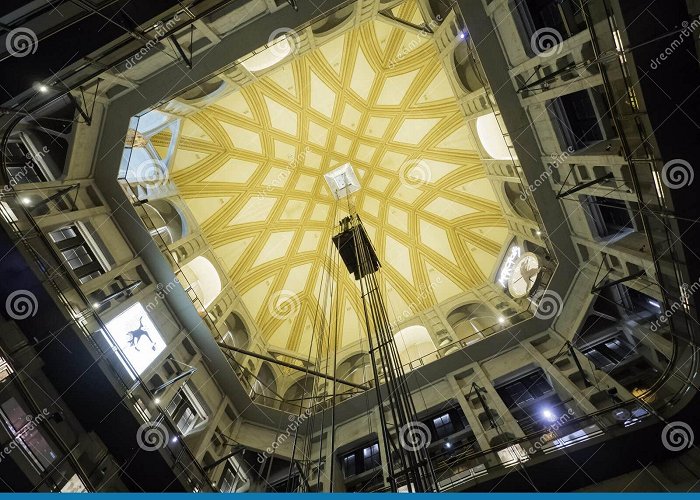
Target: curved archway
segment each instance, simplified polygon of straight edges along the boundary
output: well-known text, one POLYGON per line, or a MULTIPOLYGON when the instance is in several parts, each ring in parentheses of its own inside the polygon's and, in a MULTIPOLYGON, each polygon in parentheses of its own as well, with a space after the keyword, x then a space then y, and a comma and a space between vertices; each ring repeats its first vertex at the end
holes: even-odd
POLYGON ((536 218, 533 210, 527 200, 523 187, 519 184, 511 182, 504 182, 504 190, 505 196, 509 203, 514 213, 523 218, 531 221, 536 222, 536 218))
MULTIPOLYGON (((181 267, 186 282, 181 284, 186 288, 189 285, 201 302, 204 309, 213 302, 222 290, 222 284, 218 272, 212 263, 206 257, 200 256, 196 256, 193 260, 181 267)), ((198 304, 197 309, 204 313, 198 304)))
POLYGON ((284 401, 281 406, 282 410, 292 413, 298 412, 300 407, 307 408, 312 405, 312 400, 307 396, 312 393, 314 382, 314 376, 305 376, 300 379, 296 380, 285 392, 283 396, 284 401))
POLYGON ((345 22, 352 14, 355 8, 355 4, 350 4, 333 13, 329 16, 315 23, 311 26, 312 30, 315 35, 324 35, 345 22))
POLYGON ((253 384, 253 388, 251 396, 256 402, 267 406, 274 406, 276 398, 277 386, 273 371, 272 370, 268 363, 263 363, 260 367, 256 380, 253 384))
POLYGON ((495 325, 498 320, 491 309, 486 305, 482 303, 469 303, 458 307, 448 314, 447 318, 448 322, 460 341, 472 337, 479 336, 482 331, 495 325))
POLYGON ((512 158, 508 143, 503 135, 501 127, 495 114, 491 113, 478 117, 476 121, 476 127, 479 140, 485 152, 494 160, 511 160, 512 158))
POLYGON ((142 205, 148 214, 149 219, 146 221, 149 227, 149 231, 153 237, 162 237, 168 245, 177 241, 187 234, 185 218, 175 205, 167 200, 163 199, 157 199, 142 205))
POLYGON ((278 64, 287 58, 294 52, 295 48, 294 38, 290 36, 284 35, 271 42, 269 46, 257 53, 241 61, 241 64, 249 71, 253 73, 262 71, 278 64))
POLYGON ((235 313, 231 313, 225 321, 225 324, 228 331, 225 337, 234 347, 245 349, 249 346, 250 336, 247 328, 240 317, 235 313))
POLYGON ((484 87, 483 82, 484 79, 481 75, 476 61, 472 54, 472 49, 468 43, 460 43, 455 48, 453 55, 453 61, 457 75, 463 87, 469 92, 474 92, 484 87))
POLYGON ((191 89, 180 95, 180 99, 187 101, 196 101, 210 96, 223 88, 226 82, 218 78, 213 78, 202 83, 199 83, 191 89))
POLYGON ((436 352, 437 347, 434 343, 427 329, 421 325, 415 325, 404 328, 396 333, 394 337, 400 360, 403 365, 409 364, 422 358, 423 364, 431 362, 439 358, 436 352))

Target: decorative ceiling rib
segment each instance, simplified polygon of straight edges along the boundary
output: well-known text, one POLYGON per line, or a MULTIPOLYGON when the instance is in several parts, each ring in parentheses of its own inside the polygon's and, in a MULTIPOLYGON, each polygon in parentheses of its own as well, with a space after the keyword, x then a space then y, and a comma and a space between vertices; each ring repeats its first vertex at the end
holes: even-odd
MULTIPOLYGON (((490 274, 508 234, 505 221, 433 42, 424 34, 376 19, 337 36, 309 53, 301 55, 184 121, 172 170, 172 179, 268 343, 296 353, 307 354, 320 280, 324 272, 335 274, 329 267, 333 227, 347 211, 347 201, 335 202, 322 175, 347 162, 352 164, 362 187, 351 199, 364 222, 384 267, 381 282, 392 318, 408 310, 414 314, 482 284, 490 274), (295 295, 286 306, 277 300, 282 296, 295 295), (284 314, 270 314, 276 306, 288 307, 284 314)), ((359 318, 362 310, 355 282, 342 270, 336 286, 341 311, 339 343, 345 346, 361 338, 359 318)), ((410 1, 396 8, 396 16, 423 25, 417 5, 410 1)))

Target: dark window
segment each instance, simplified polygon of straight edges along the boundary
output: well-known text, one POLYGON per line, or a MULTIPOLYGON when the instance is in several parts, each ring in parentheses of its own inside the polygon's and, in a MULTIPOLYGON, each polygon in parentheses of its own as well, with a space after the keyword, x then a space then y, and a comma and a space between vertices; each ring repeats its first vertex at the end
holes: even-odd
POLYGON ((634 225, 630 211, 624 201, 620 200, 591 196, 585 197, 588 212, 597 232, 600 237, 615 235, 634 229, 634 225))
POLYGON ((435 427, 436 433, 438 438, 446 437, 454 433, 455 431, 451 418, 449 414, 444 414, 444 415, 437 417, 433 419, 433 423, 435 427))
POLYGON ((592 91, 587 89, 565 95, 551 101, 549 106, 555 121, 559 124, 561 133, 566 146, 578 150, 605 139, 603 123, 596 109, 596 103, 593 98, 592 91))
POLYGON ((105 270, 97 259, 95 254, 89 245, 75 225, 71 225, 54 230, 48 234, 51 239, 56 245, 68 265, 82 284, 104 273, 105 270))
POLYGON ((381 465, 381 459, 378 442, 359 448, 341 457, 341 461, 345 477, 348 478, 373 469, 381 465))
POLYGON ((207 418, 207 414, 203 414, 203 410, 199 409, 197 404, 193 400, 193 395, 183 387, 176 394, 171 401, 167 408, 167 412, 171 416, 181 433, 184 435, 188 434, 192 429, 207 418))
POLYGON ((580 8, 576 4, 578 0, 526 0, 523 2, 518 2, 518 8, 528 27, 528 37, 531 37, 535 31, 544 28, 553 28, 561 35, 562 41, 580 32, 587 27, 580 8))
POLYGON ((346 456, 343 460, 343 469, 345 477, 352 476, 356 474, 356 456, 353 454, 346 456))
POLYGON ((597 344, 591 348, 584 351, 584 353, 599 369, 607 371, 615 367, 621 362, 636 353, 634 347, 622 338, 617 337, 597 344))
POLYGON ((516 406, 522 406, 548 394, 553 390, 546 377, 543 371, 540 369, 517 380, 504 385, 498 388, 497 391, 509 408, 516 406))
POLYGON ((365 470, 369 470, 380 465, 381 461, 378 443, 372 445, 368 447, 363 450, 364 468, 365 470))

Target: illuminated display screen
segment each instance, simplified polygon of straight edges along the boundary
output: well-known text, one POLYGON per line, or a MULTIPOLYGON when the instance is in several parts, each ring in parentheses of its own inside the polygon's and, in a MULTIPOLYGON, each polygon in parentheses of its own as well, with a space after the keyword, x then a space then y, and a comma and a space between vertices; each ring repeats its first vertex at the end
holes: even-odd
POLYGON ((507 287, 508 281, 513 272, 515 265, 521 254, 521 249, 517 246, 513 246, 509 251, 500 270, 497 282, 503 287, 507 287))
MULTIPOLYGON (((122 352, 140 376, 146 369, 165 348, 165 344, 161 336, 144 308, 140 303, 136 303, 110 321, 106 323, 107 328, 112 336, 117 349, 122 352)), ((126 362, 120 358, 122 362, 128 370, 126 362)))

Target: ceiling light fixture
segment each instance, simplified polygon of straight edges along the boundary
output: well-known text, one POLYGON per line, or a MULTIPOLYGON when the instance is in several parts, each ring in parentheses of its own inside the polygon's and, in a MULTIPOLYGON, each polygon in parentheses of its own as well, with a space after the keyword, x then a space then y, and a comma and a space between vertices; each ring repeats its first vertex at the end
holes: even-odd
POLYGON ((552 422, 557 419, 556 418, 555 414, 549 409, 544 409, 542 412, 542 416, 546 419, 551 422, 552 422))

